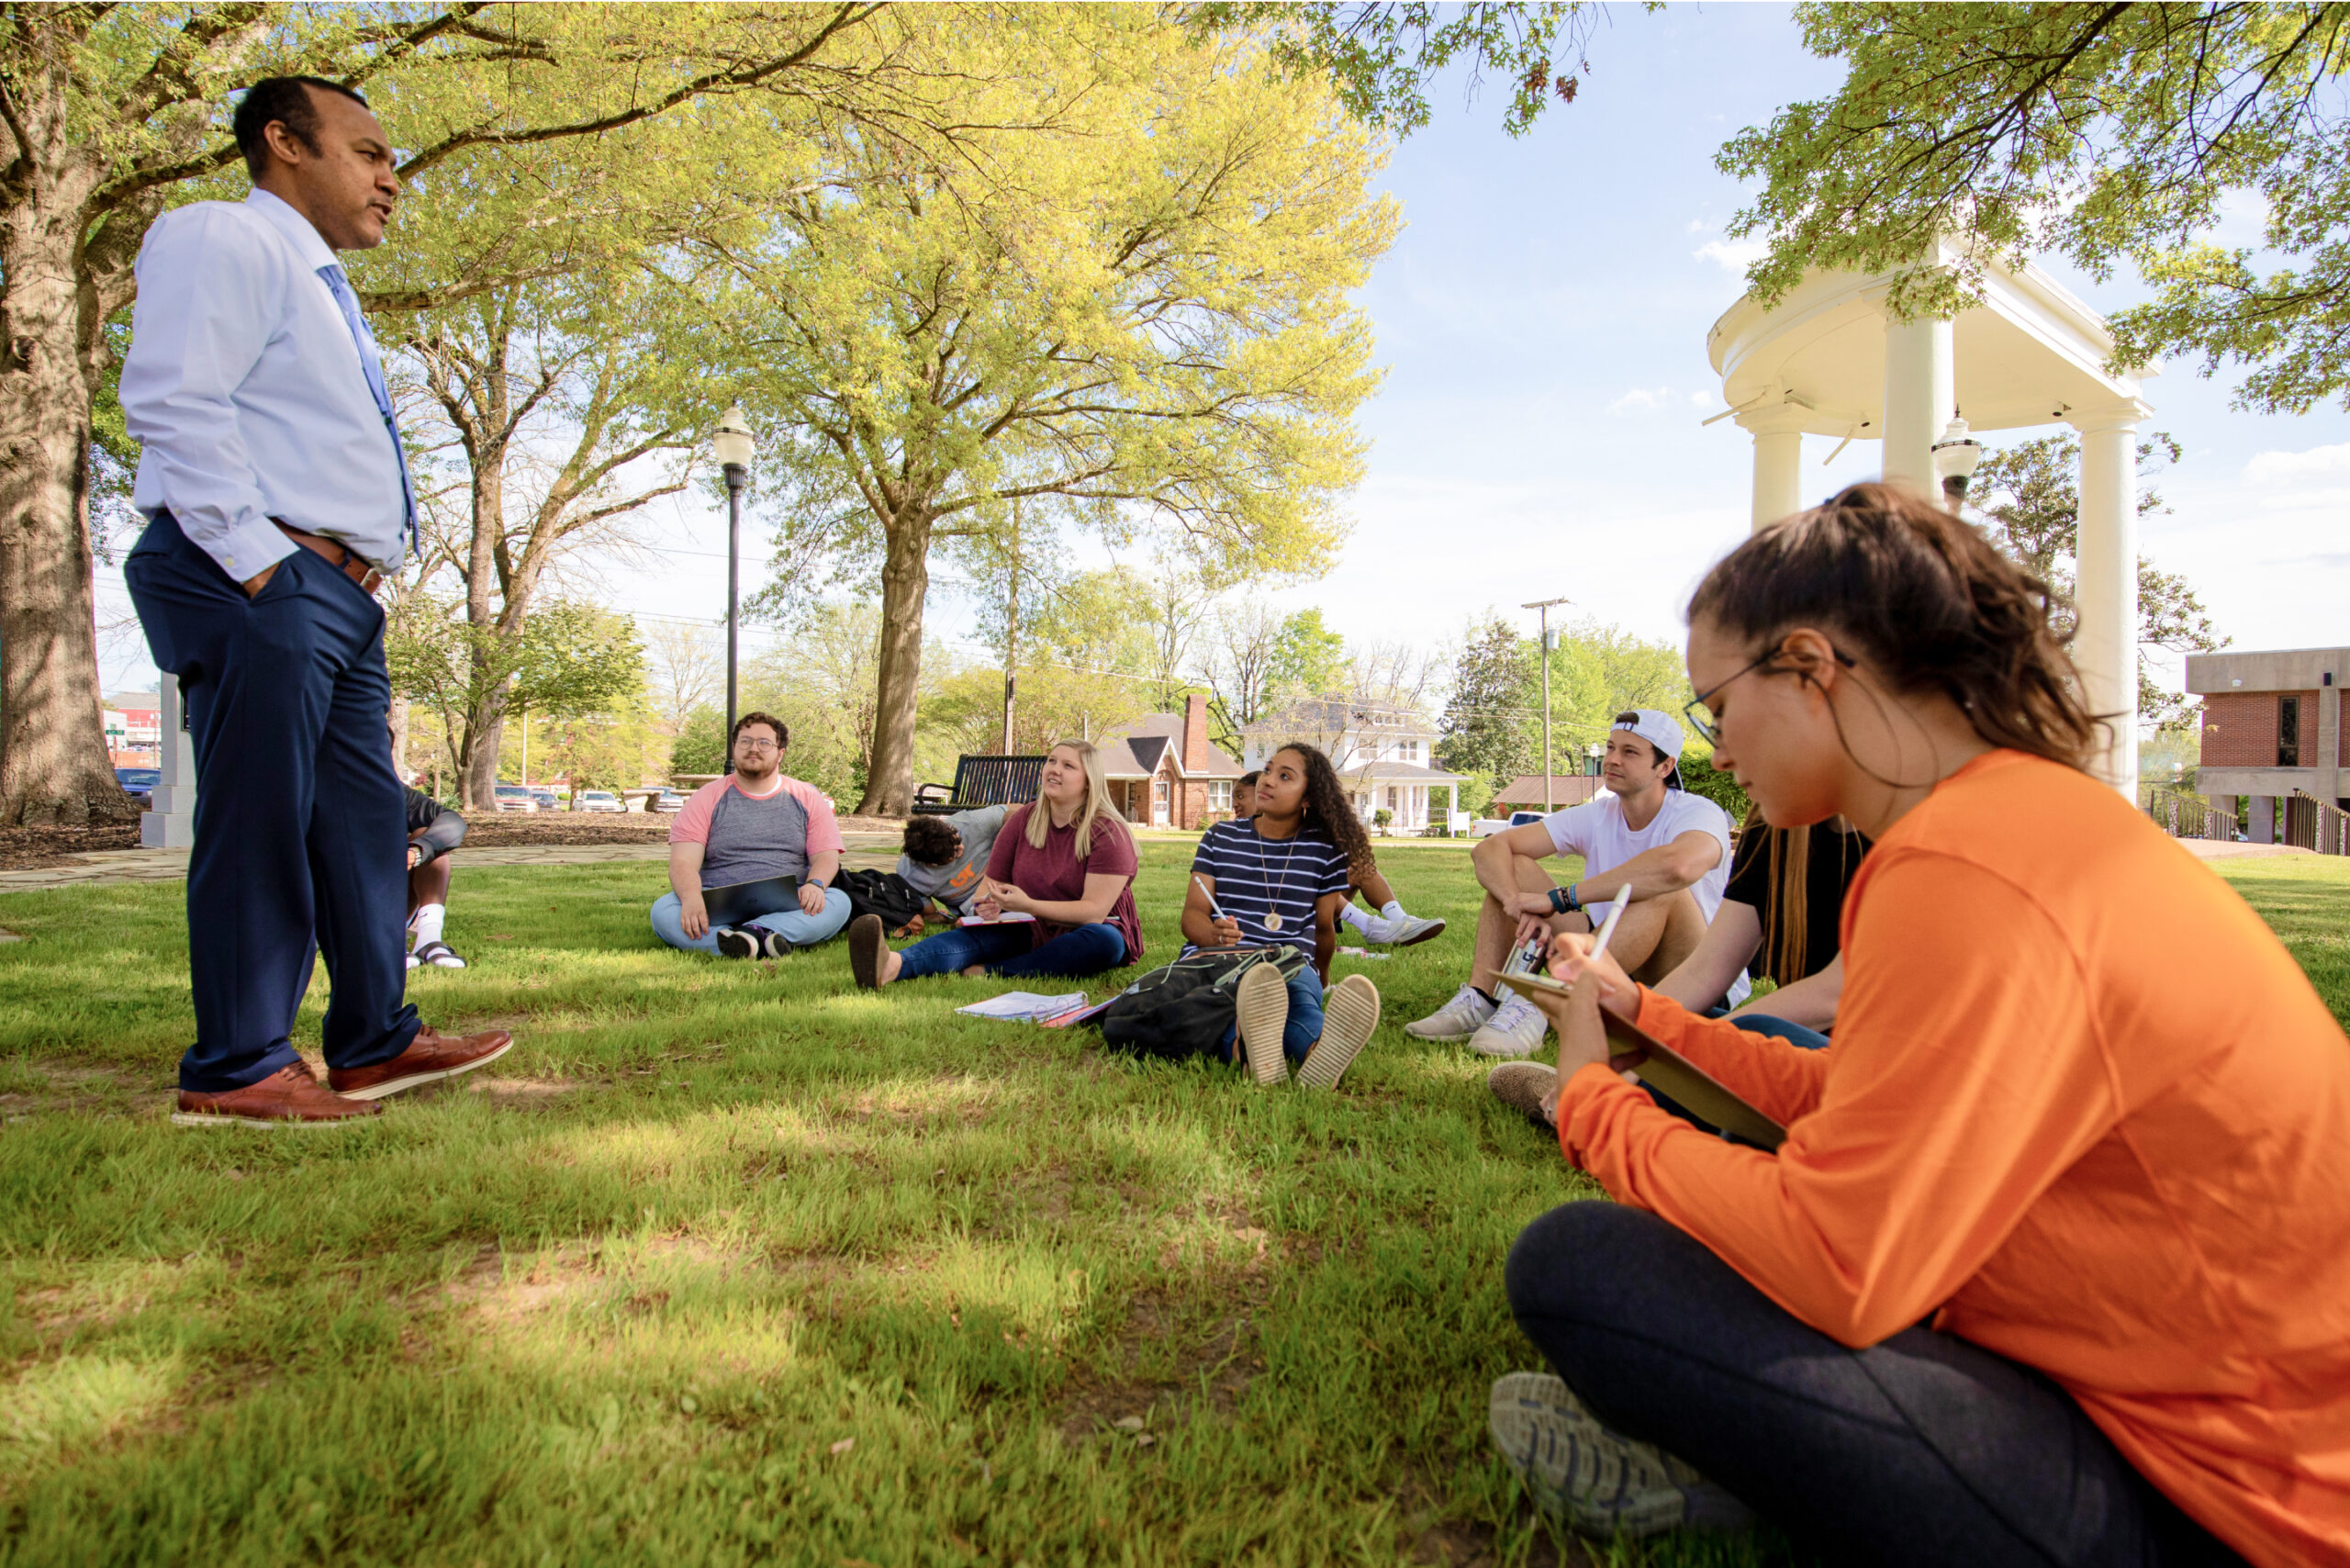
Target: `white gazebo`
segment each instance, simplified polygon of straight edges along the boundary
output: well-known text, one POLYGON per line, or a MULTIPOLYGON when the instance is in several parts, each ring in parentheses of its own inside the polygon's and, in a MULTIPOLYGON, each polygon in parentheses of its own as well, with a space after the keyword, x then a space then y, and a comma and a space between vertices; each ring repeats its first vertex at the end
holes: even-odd
MULTIPOLYGON (((1891 276, 1812 272, 1773 308, 1742 297, 1710 329, 1708 352, 1734 420, 1753 437, 1752 523, 1757 529, 1823 498, 1802 470, 1803 436, 1883 442, 1883 476, 1941 496, 1931 449, 1955 415, 1975 432, 2064 423, 2078 431, 2082 453, 2075 657, 2092 711, 2118 715, 2105 774, 2132 799, 2136 795, 2137 632, 2135 444, 2140 424, 2150 413, 2138 379, 2106 369, 2114 343, 2101 319, 2035 266, 2017 271, 1988 262, 1981 266, 1983 299, 1953 319, 1896 320, 1886 308, 1891 276)), ((1936 261, 1955 268, 1964 253, 1945 243, 1936 261)))

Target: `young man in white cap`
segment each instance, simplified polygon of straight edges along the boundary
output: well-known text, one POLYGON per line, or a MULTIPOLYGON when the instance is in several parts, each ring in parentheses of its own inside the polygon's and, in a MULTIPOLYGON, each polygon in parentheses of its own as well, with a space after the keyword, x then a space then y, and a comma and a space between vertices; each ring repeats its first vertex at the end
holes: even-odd
POLYGON ((1524 1058, 1540 1046, 1548 1025, 1542 1014, 1514 991, 1504 997, 1501 972, 1512 950, 1538 931, 1591 933, 1615 900, 1631 899, 1611 942, 1610 952, 1636 980, 1661 980, 1694 950, 1722 900, 1732 857, 1729 818, 1714 801, 1684 790, 1677 771, 1683 734, 1677 721, 1657 710, 1633 710, 1616 715, 1601 765, 1607 793, 1479 842, 1472 864, 1487 895, 1480 912, 1472 977, 1445 1006, 1428 1017, 1405 1025, 1406 1033, 1431 1040, 1465 1040, 1480 1054, 1524 1058), (1561 889, 1539 863, 1550 856, 1582 855, 1585 875, 1561 889))

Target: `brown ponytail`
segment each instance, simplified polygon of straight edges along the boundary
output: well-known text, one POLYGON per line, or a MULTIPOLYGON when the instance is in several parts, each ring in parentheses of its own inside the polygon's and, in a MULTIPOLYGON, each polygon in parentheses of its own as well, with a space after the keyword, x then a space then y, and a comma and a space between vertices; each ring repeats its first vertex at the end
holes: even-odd
POLYGON ((1998 552, 1975 528, 1904 488, 1866 481, 1850 486, 1827 503, 1762 530, 1715 566, 1692 598, 1686 614, 1756 646, 1805 624, 1843 640, 1898 692, 1940 691, 1962 707, 1983 739, 2087 771, 2110 718, 2090 715, 2078 694, 2078 674, 2051 623, 2052 588, 1998 552))

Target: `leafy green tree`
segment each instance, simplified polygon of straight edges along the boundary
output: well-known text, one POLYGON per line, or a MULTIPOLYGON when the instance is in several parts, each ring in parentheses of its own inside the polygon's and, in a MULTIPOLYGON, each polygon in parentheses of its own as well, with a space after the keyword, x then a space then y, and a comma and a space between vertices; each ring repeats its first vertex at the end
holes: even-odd
POLYGON ((1807 46, 1845 63, 1846 78, 1832 97, 1796 103, 1729 140, 1717 159, 1724 172, 1762 187, 1730 232, 1767 234, 1771 250, 1748 274, 1759 297, 1775 300, 1809 267, 1903 271, 1892 298, 1900 314, 1949 314, 1969 297, 1979 262, 1951 274, 1921 263, 1938 235, 1955 235, 1979 257, 2063 253, 2101 277, 2126 262, 2158 290, 2155 299, 2112 315, 2119 360, 2137 365, 2171 354, 2249 366, 2240 398, 2257 409, 2303 411, 2326 398, 2350 398, 2350 125, 2342 87, 2350 63, 2350 12, 2334 4, 2024 5, 1966 0, 1948 5, 1808 3, 1796 10, 1807 46), (2229 196, 2249 191, 2264 204, 2263 243, 2285 263, 2263 276, 2249 248, 2225 249, 2210 240, 2229 196))
POLYGON ((680 725, 671 746, 670 766, 673 774, 717 775, 726 770, 727 764, 726 727, 724 712, 718 708, 705 705, 692 710, 680 725))
POLYGON ((430 709, 440 719, 457 771, 460 800, 468 810, 486 803, 496 776, 481 782, 475 765, 484 740, 477 716, 487 711, 491 689, 506 694, 500 713, 529 711, 561 720, 609 711, 641 694, 644 654, 631 622, 590 605, 562 599, 547 600, 521 622, 519 636, 487 634, 465 621, 457 603, 418 589, 402 597, 387 618, 386 655, 394 693, 430 709))
POLYGON ((213 5, 10 4, 0 9, 0 308, 9 345, 0 363, 0 823, 74 823, 129 810, 100 743, 87 497, 95 409, 115 356, 106 330, 133 298, 132 265, 148 224, 166 207, 202 196, 241 196, 245 180, 229 130, 230 92, 265 75, 301 73, 338 80, 371 95, 405 150, 401 178, 463 189, 434 236, 452 269, 428 280, 407 279, 397 303, 412 306, 573 265, 565 248, 592 218, 628 207, 625 190, 586 201, 572 182, 540 179, 543 162, 578 151, 623 168, 631 138, 686 105, 760 94, 798 118, 871 100, 877 135, 906 118, 913 89, 883 35, 901 27, 873 5, 611 6, 585 5, 296 6, 237 2, 213 5))
POLYGON ((1115 539, 1149 527, 1189 556, 1232 575, 1296 576, 1320 570, 1343 532, 1335 499, 1359 477, 1364 447, 1350 418, 1375 384, 1369 324, 1350 297, 1396 231, 1394 206, 1371 190, 1378 150, 1316 82, 1281 82, 1259 48, 1220 35, 1197 46, 1146 7, 1006 12, 941 60, 973 75, 966 119, 1021 126, 955 164, 913 159, 850 126, 822 140, 819 177, 783 194, 767 241, 728 253, 742 297, 721 302, 742 326, 744 402, 768 430, 762 464, 787 512, 779 569, 815 547, 877 566, 880 591, 879 708, 860 812, 902 813, 911 797, 923 622, 933 545, 1003 527, 1010 500, 1058 497, 1115 539), (975 79, 1009 50, 1031 66, 1016 82, 975 79))
POLYGON ((1487 781, 1489 792, 1505 787, 1515 776, 1539 767, 1539 654, 1533 642, 1503 619, 1490 614, 1483 623, 1472 629, 1454 664, 1449 700, 1440 722, 1436 755, 1446 770, 1477 776, 1487 781), (1534 732, 1528 730, 1528 714, 1533 714, 1534 732))
MULTIPOLYGON (((2072 603, 2078 535, 2078 443, 2070 436, 2051 436, 2019 444, 1985 458, 1972 484, 1998 547, 2051 585, 2058 597, 2053 618, 2061 634, 2070 636, 2076 621, 2072 603)), ((2142 555, 2138 560, 2139 630, 2139 711, 2142 723, 2163 729, 2181 727, 2191 720, 2199 704, 2154 682, 2144 648, 2154 645, 2177 653, 2213 651, 2227 644, 2184 577, 2162 571, 2142 555)), ((2169 436, 2158 432, 2137 446, 2142 475, 2158 459, 2177 460, 2180 449, 2169 436)), ((2137 505, 2141 518, 2168 511, 2155 489, 2142 484, 2137 505)))
POLYGON ((1340 692, 1345 689, 1347 670, 1347 645, 1344 637, 1326 627, 1323 611, 1316 606, 1295 611, 1282 622, 1266 677, 1278 702, 1282 699, 1315 698, 1340 692))

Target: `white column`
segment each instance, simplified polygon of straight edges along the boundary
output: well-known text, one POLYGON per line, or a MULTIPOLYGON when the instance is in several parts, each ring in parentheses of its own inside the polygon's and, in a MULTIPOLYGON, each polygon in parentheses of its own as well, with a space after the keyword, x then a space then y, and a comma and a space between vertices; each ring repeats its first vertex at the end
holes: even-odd
POLYGON ((1785 406, 1737 415, 1736 422, 1751 434, 1754 442, 1751 526, 1755 532, 1799 510, 1804 507, 1801 467, 1803 410, 1785 406))
POLYGON ((1888 482, 1906 483, 1938 503, 1942 492, 1934 475, 1930 449, 1953 415, 1955 404, 1953 323, 1947 319, 1924 319, 1902 323, 1887 316, 1885 331, 1886 374, 1883 424, 1883 477, 1888 482))
POLYGON ((2133 802, 2137 794, 2138 660, 2139 613, 2136 550, 2135 437, 2139 421, 2149 410, 2135 401, 2114 409, 2074 414, 2069 420, 2081 434, 2078 541, 2076 599, 2078 624, 2072 652, 2083 681, 2083 695, 2092 713, 2110 717, 2111 746, 2099 771, 2133 802))
POLYGON ((159 673, 160 778, 151 796, 151 807, 140 819, 140 841, 143 847, 186 847, 193 844, 193 815, 196 792, 191 736, 183 728, 183 703, 174 675, 159 673))

